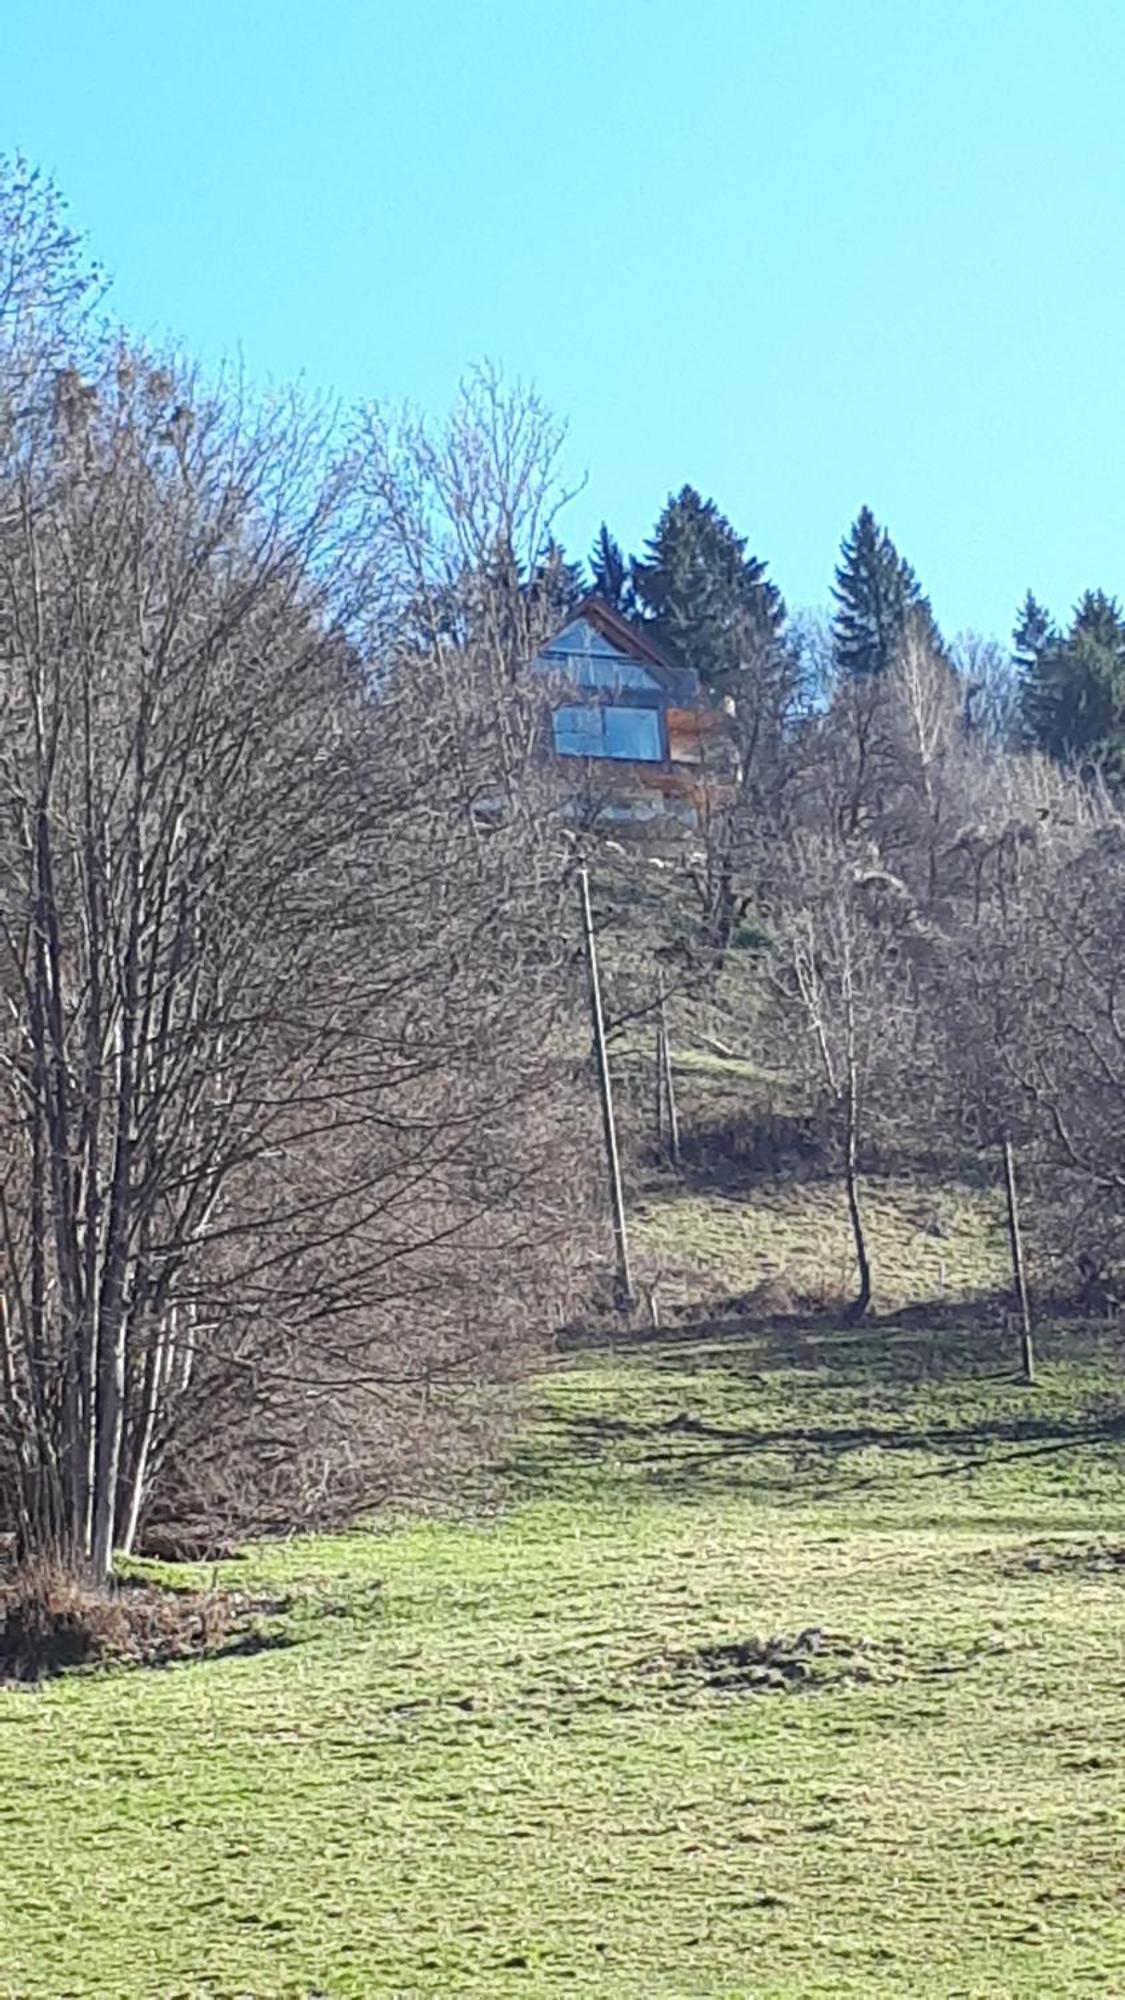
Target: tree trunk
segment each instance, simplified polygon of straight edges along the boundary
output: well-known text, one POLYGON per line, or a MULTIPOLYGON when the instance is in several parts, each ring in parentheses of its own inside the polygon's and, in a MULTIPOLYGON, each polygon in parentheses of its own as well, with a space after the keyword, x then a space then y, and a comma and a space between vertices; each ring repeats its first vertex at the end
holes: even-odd
POLYGON ((663 1078, 664 1074, 662 1041, 664 1036, 661 1021, 658 1013, 654 1036, 654 1078, 655 1084, 654 1107, 654 1124, 657 1156, 663 1154, 664 1128, 663 1101, 663 1078))
POLYGON ((858 1151, 858 1089, 854 1063, 849 1061, 846 1108, 845 1159, 845 1182, 849 1216, 853 1237, 860 1288, 848 1312, 848 1320, 857 1321, 864 1317, 870 1308, 872 1293, 871 1269, 859 1196, 857 1155, 858 1151))
POLYGON ((659 1058, 663 1084, 663 1096, 668 1118, 668 1155, 673 1166, 678 1166, 680 1161, 680 1140, 679 1121, 670 1051, 664 981, 662 972, 659 976, 659 1058))
POLYGON ((600 1092, 605 1150, 609 1181, 616 1253, 615 1292, 619 1309, 631 1307, 635 1302, 630 1262, 622 1180, 616 1134, 611 1081, 605 1035, 596 946, 590 901, 588 873, 584 865, 579 871, 580 906, 586 950, 592 1023, 600 1092))
POLYGON ((104 1583, 111 1573, 115 1540, 117 1492, 124 1413, 125 1365, 125 1334, 123 1318, 116 1328, 104 1330, 98 1373, 98 1424, 91 1557, 91 1566, 95 1581, 104 1583))
MULTIPOLYGON (((138 966, 141 882, 138 806, 135 815, 131 855, 130 926, 124 960, 116 1080, 117 1097, 113 1168, 107 1209, 105 1251, 97 1318, 96 1441, 91 1564, 96 1582, 105 1582, 111 1573, 117 1521, 118 1490, 126 1411, 126 1344, 128 1316, 126 1277, 128 1271, 138 997, 138 966)), ((138 758, 138 771, 143 773, 143 747, 138 758)))
POLYGON ((1021 1233, 1014 1154, 1011 1140, 1005 1135, 1002 1146, 1009 1242, 1014 1288, 1020 1317, 1021 1361, 1024 1380, 1030 1385, 1034 1385, 1035 1377, 1032 1326, 1021 1233))
POLYGON ((139 1423, 122 1481, 118 1512, 120 1522, 119 1543, 124 1554, 131 1555, 134 1551, 145 1499, 159 1404, 166 1387, 174 1346, 174 1328, 175 1310, 173 1306, 165 1317, 157 1339, 150 1343, 146 1357, 139 1423))

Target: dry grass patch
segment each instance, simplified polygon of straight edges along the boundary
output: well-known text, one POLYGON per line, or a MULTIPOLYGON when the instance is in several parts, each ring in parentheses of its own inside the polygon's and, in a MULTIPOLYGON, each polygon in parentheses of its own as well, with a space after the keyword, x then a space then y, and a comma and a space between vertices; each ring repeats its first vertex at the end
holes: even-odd
MULTIPOLYGON (((834 1182, 815 1180, 729 1188, 706 1194, 673 1190, 653 1192, 637 1206, 634 1230, 639 1254, 666 1274, 667 1295, 677 1304, 692 1299, 734 1305, 777 1292, 814 1308, 850 1297, 855 1285, 854 1254, 842 1192, 834 1182)), ((925 1302, 979 1297, 1005 1286, 1007 1276, 1002 1198, 989 1190, 954 1184, 935 1191, 904 1178, 869 1179, 864 1192, 877 1309, 887 1311, 925 1302)))
POLYGON ((221 1652, 254 1650, 271 1643, 257 1619, 264 1609, 278 1609, 224 1590, 194 1591, 129 1580, 105 1589, 95 1588, 46 1563, 17 1570, 0 1585, 0 1680, 31 1682, 68 1670, 109 1665, 158 1666, 221 1652))

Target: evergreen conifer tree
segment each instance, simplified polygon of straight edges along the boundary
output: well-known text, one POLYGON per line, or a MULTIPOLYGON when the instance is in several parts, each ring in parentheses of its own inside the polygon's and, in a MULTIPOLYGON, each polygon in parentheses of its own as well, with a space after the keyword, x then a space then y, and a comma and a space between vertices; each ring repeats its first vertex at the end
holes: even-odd
POLYGON ((767 577, 765 562, 746 553, 746 544, 711 500, 704 500, 696 490, 686 485, 664 508, 643 559, 633 562, 633 583, 639 609, 668 655, 694 667, 711 690, 738 698, 745 675, 760 678, 763 666, 781 656, 786 609, 779 588, 767 577))
POLYGON ((799 653, 785 632, 786 608, 779 589, 715 504, 687 486, 668 500, 642 558, 633 562, 633 585, 644 624, 672 660, 694 669, 707 689, 724 700, 731 722, 731 740, 715 747, 721 759, 734 752, 726 774, 734 781, 711 821, 704 841, 705 863, 696 880, 703 899, 704 930, 719 965, 750 902, 750 880, 742 873, 760 825, 773 820, 782 798, 788 766, 787 750, 800 679, 799 653))
POLYGON ((1020 608, 1013 632, 1013 661, 1023 676, 1031 671, 1047 645, 1057 639, 1057 633, 1049 611, 1039 603, 1029 589, 1020 608))
POLYGON ((1079 601, 1069 632, 1060 636, 1043 613, 1043 623, 1028 621, 1026 604, 1016 631, 1017 656, 1024 667, 1020 702, 1027 740, 1052 758, 1090 769, 1101 768, 1111 779, 1125 779, 1125 615, 1116 600, 1099 591, 1090 591, 1079 601))
POLYGON ((912 624, 920 637, 940 652, 942 647, 930 606, 910 565, 899 554, 887 530, 878 524, 870 508, 864 505, 842 547, 833 595, 838 605, 833 623, 834 652, 838 672, 864 676, 882 672, 895 661, 912 624))
POLYGON ((588 560, 593 590, 606 604, 623 616, 630 617, 636 612, 630 565, 619 544, 603 521, 588 560))

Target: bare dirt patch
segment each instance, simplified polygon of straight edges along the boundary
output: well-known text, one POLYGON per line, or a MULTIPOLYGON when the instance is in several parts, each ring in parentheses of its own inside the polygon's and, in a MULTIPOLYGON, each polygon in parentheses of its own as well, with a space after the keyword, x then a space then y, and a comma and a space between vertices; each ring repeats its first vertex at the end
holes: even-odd
POLYGON ((1060 1545, 1047 1542, 1031 1544, 1005 1554, 1000 1564, 1007 1575, 1068 1573, 1103 1576, 1119 1573, 1125 1576, 1125 1544, 1112 1544, 1099 1541, 1081 1544, 1060 1545))
POLYGON ((813 1691, 845 1681, 861 1683, 893 1677, 902 1659, 902 1647, 895 1641, 879 1643, 811 1626, 793 1635, 753 1636, 660 1655, 641 1664, 640 1675, 669 1692, 702 1693, 727 1696, 813 1691))

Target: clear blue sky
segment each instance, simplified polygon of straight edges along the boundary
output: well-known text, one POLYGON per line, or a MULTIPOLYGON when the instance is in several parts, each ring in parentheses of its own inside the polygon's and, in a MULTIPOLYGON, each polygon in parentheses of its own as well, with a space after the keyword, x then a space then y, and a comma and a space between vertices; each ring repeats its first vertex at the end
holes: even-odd
POLYGON ((628 546, 645 536, 668 490, 689 480, 714 497, 769 562, 792 604, 824 602, 841 533, 868 500, 918 570, 944 626, 1004 632, 1027 585, 1062 611, 1088 582, 1125 593, 1125 4, 1116 0, 385 0, 3 0, 0 22, 0 146, 18 146, 55 175, 114 278, 121 314, 145 332, 171 331, 207 358, 239 347, 256 377, 303 376, 348 398, 405 396, 440 411, 466 362, 487 355, 534 381, 570 424, 570 463, 590 478, 563 529, 582 551, 603 514, 628 546))

